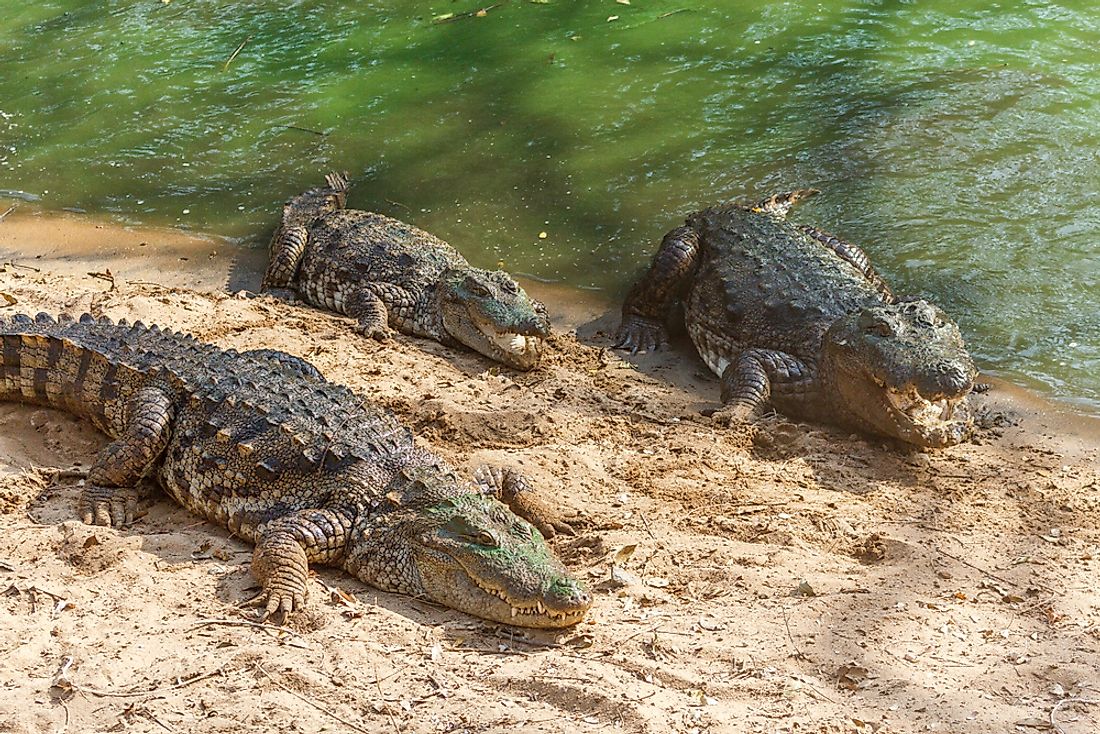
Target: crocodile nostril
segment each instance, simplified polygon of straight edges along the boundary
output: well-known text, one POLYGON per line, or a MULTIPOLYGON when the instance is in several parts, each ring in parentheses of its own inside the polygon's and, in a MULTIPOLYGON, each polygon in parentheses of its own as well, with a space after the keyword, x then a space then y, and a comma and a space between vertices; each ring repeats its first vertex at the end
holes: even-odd
POLYGON ((925 398, 936 395, 954 396, 970 392, 973 387, 973 371, 965 365, 957 363, 946 363, 937 366, 927 374, 920 384, 920 391, 925 398))

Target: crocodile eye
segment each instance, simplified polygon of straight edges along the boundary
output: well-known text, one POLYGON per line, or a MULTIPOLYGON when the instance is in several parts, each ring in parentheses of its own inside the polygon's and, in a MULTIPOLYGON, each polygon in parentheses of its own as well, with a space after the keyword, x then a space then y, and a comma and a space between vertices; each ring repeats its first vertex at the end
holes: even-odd
POLYGON ((489 548, 494 548, 499 547, 499 543, 494 533, 486 530, 482 530, 469 537, 470 540, 478 545, 489 548))
POLYGON ((890 323, 884 320, 877 320, 864 327, 866 333, 885 338, 890 337, 895 335, 895 331, 890 323))
POLYGON ((491 294, 489 289, 482 283, 472 278, 467 278, 464 284, 466 289, 474 295, 481 298, 489 297, 491 294))

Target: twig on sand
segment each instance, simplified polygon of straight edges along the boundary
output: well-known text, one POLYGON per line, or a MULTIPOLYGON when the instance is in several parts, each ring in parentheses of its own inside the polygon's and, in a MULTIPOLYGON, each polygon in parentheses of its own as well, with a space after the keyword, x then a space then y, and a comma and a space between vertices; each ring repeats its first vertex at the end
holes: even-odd
POLYGON ((213 671, 181 680, 174 684, 166 686, 160 686, 148 689, 125 691, 105 691, 74 684, 71 685, 76 691, 100 697, 133 697, 147 695, 183 688, 202 680, 224 674, 224 666, 213 671))
POLYGON ((372 732, 340 716, 332 711, 321 706, 312 700, 292 690, 280 682, 264 669, 260 664, 256 663, 253 668, 261 673, 270 681, 279 688, 302 701, 312 707, 356 731, 366 734, 376 734, 372 732))
POLYGON ((782 609, 783 613, 783 619, 787 636, 791 644, 795 651, 795 658, 799 660, 809 660, 803 652, 793 637, 789 624, 789 617, 785 607, 782 609))
POLYGON ((251 40, 252 36, 250 35, 243 40, 226 61, 223 66, 223 72, 227 70, 229 66, 243 49, 247 43, 251 40))
POLYGON ((110 283, 110 290, 112 291, 116 290, 116 284, 114 276, 109 269, 105 269, 103 272, 88 272, 87 275, 91 277, 107 281, 110 283))
POLYGON ((197 624, 188 629, 188 631, 204 627, 215 625, 237 626, 257 628, 262 630, 270 634, 276 631, 281 632, 299 639, 304 643, 306 642, 302 635, 284 626, 275 625, 245 620, 227 619, 200 619, 197 624))
POLYGON ((0 221, 2 221, 13 211, 17 208, 17 205, 11 205, 7 210, 0 214, 0 221))
POLYGON ((380 705, 383 706, 395 733, 400 734, 400 729, 391 711, 390 711, 380 684, 380 680, 377 673, 377 668, 375 665, 374 670, 374 683, 379 695, 380 705))
POLYGON ((41 269, 32 266, 20 264, 10 260, 3 264, 11 267, 24 269, 34 271, 32 272, 40 273, 41 269))
POLYGON ((1052 727, 1058 734, 1066 734, 1066 731, 1060 726, 1056 720, 1056 715, 1060 708, 1069 703, 1082 703, 1091 705, 1100 704, 1100 700, 1081 698, 1075 698, 1074 697, 1061 699, 1052 709, 1049 715, 1049 720, 1052 727))
MULTIPOLYGON (((940 553, 988 576, 1009 585, 1019 588, 1023 584, 1009 580, 990 571, 982 567, 972 563, 963 558, 950 553, 938 546, 934 546, 935 550, 940 553)), ((1054 592, 1054 590, 1043 584, 1035 582, 1035 586, 1054 592)))

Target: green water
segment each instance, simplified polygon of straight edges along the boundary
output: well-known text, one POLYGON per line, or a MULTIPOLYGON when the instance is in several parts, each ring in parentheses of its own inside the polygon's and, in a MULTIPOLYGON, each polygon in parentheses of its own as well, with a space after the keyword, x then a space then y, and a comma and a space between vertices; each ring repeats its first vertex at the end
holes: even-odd
POLYGON ((474 261, 620 296, 659 240, 688 210, 714 201, 812 184, 826 192, 795 214, 863 245, 899 292, 928 295, 956 316, 984 368, 1093 410, 1100 409, 1100 18, 1094 1, 839 0, 788 2, 507 0, 484 15, 435 24, 433 17, 480 8, 472 2, 216 2, 212 0, 80 2, 0 0, 0 188, 38 194, 47 208, 75 207, 128 222, 184 226, 239 238, 243 246, 265 244, 280 202, 334 169, 348 169, 356 180, 351 204, 401 217, 449 239, 474 261))

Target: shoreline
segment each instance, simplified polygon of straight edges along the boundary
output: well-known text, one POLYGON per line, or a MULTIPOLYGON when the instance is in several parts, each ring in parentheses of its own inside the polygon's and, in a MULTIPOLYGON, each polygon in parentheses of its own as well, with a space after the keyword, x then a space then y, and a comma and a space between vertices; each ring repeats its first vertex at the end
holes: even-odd
MULTIPOLYGON (((121 282, 142 283, 207 292, 257 291, 268 255, 263 247, 244 247, 217 235, 170 228, 130 226, 76 213, 50 211, 22 204, 0 222, 0 265, 10 261, 80 278, 108 269, 121 282)), ((620 305, 597 292, 517 274, 517 279, 530 294, 546 303, 555 329, 575 332, 589 338, 615 330, 620 305)), ((1063 432, 1100 444, 1100 414, 1074 401, 1059 398, 997 376, 983 373, 980 380, 992 384, 1008 410, 1042 418, 1044 430, 1063 432)), ((682 348, 671 352, 687 360, 682 369, 693 372, 700 365, 686 341, 682 348)), ((706 379, 699 384, 706 390, 706 379)))

